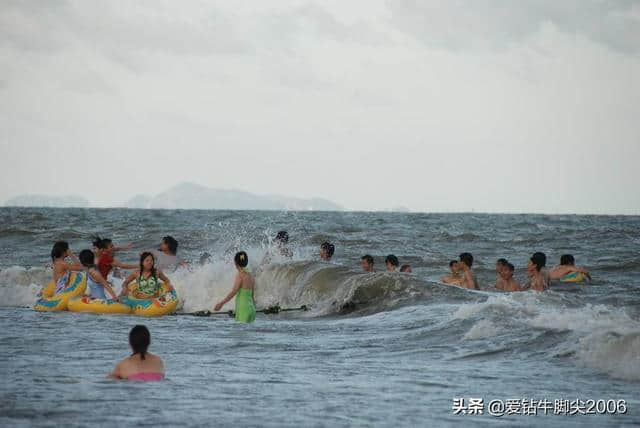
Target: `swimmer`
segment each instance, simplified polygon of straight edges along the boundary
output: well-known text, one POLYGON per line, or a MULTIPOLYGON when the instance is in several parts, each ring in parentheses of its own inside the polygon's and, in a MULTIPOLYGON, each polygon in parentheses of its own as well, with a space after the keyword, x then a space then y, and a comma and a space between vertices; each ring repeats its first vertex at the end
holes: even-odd
POLYGON ((496 265, 496 271, 497 275, 495 288, 499 290, 505 290, 505 286, 503 276, 503 270, 507 265, 508 261, 503 258, 501 258, 497 260, 496 265))
POLYGON ((364 271, 367 272, 371 273, 375 271, 374 266, 374 260, 372 256, 367 254, 361 257, 361 266, 364 271))
POLYGON ((575 266, 575 260, 573 256, 574 255, 566 254, 561 256, 559 265, 555 267, 549 272, 549 276, 551 280, 556 280, 560 279, 564 276, 571 273, 576 272, 584 274, 591 281, 591 277, 588 270, 583 267, 575 266))
MULTIPOLYGON (((283 230, 277 233, 273 241, 278 251, 282 257, 291 258, 293 257, 293 253, 290 248, 286 247, 289 241, 289 235, 287 231, 283 230)), ((260 263, 260 267, 267 264, 271 263, 274 256, 274 252, 272 248, 268 248, 265 255, 260 263)))
POLYGON ((153 254, 149 252, 143 252, 140 257, 139 269, 131 273, 125 280, 122 285, 122 290, 121 295, 129 295, 129 284, 136 280, 139 285, 134 297, 144 299, 155 297, 160 290, 160 282, 158 278, 167 286, 170 291, 173 289, 169 279, 160 269, 155 269, 155 260, 153 254))
POLYGON ((103 276, 100 271, 96 268, 94 254, 91 250, 86 249, 81 251, 79 254, 79 259, 83 266, 85 266, 87 274, 87 284, 91 299, 98 299, 107 300, 105 293, 105 289, 113 299, 117 299, 116 293, 113 290, 112 286, 103 276))
POLYGON ((449 263, 449 267, 452 274, 441 277, 441 282, 452 285, 460 285, 462 281, 462 277, 460 263, 456 260, 451 260, 449 263))
POLYGON ((284 230, 278 232, 274 240, 279 250, 281 255, 288 258, 293 258, 293 253, 290 248, 286 247, 289 241, 289 236, 288 231, 284 230))
POLYGON ((67 287, 71 270, 72 271, 83 271, 85 268, 69 247, 68 243, 64 241, 59 241, 54 244, 51 253, 53 268, 53 280, 55 284, 55 294, 59 293, 67 287), (71 258, 73 263, 66 262, 65 258, 71 258))
POLYGON ((146 351, 150 344, 150 334, 148 329, 142 325, 136 325, 131 330, 129 334, 129 343, 133 353, 128 357, 121 361, 108 376, 108 378, 117 379, 123 379, 141 381, 163 381, 165 376, 164 364, 161 358, 146 351))
MULTIPOLYGON (((514 265, 505 260, 504 259, 505 263, 501 266, 500 273, 502 280, 503 288, 499 288, 500 290, 509 292, 522 291, 522 287, 520 285, 513 277, 514 271, 514 265)), ((498 288, 497 284, 495 288, 498 288)))
POLYGON ((412 273, 412 269, 411 265, 407 264, 405 264, 400 267, 400 272, 407 273, 412 273))
POLYGON ((171 236, 166 236, 161 239, 160 249, 150 251, 154 256, 157 261, 158 269, 174 271, 179 267, 186 267, 188 266, 187 262, 177 257, 178 241, 171 236))
POLYGON ((125 264, 120 262, 113 257, 116 248, 113 244, 111 239, 104 239, 97 236, 93 240, 94 252, 98 260, 97 264, 97 268, 104 279, 107 279, 109 274, 113 268, 130 269, 137 269, 137 264, 125 264))
POLYGON ((464 288, 479 290, 480 289, 475 275, 472 270, 473 258, 472 254, 465 252, 466 253, 461 253, 459 257, 460 261, 460 266, 462 270, 462 277, 461 281, 459 285, 464 288))
POLYGON ((335 246, 329 242, 325 242, 321 244, 320 257, 322 260, 326 261, 330 261, 335 251, 335 246))
POLYGON ((548 286, 548 280, 543 269, 546 263, 546 254, 539 252, 533 254, 528 263, 527 270, 528 277, 529 277, 528 288, 537 291, 545 291, 548 286))
POLYGON ((397 257, 395 255, 391 254, 385 258, 385 266, 388 272, 394 272, 398 269, 399 265, 399 261, 397 257))
POLYGON ((246 270, 248 263, 248 257, 245 251, 239 251, 234 258, 235 266, 237 271, 235 281, 232 289, 223 300, 219 301, 214 307, 214 311, 218 311, 229 301, 236 295, 235 306, 235 320, 244 323, 252 323, 255 319, 256 315, 255 292, 255 280, 251 274, 246 270))

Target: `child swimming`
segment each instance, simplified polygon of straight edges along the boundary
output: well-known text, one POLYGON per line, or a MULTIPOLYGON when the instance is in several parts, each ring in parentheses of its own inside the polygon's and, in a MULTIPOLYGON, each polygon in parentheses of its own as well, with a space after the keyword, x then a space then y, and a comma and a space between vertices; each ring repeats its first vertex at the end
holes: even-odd
POLYGON ((69 247, 68 243, 65 241, 59 241, 54 244, 51 253, 53 268, 53 280, 55 283, 55 294, 57 294, 64 290, 68 284, 70 273, 72 271, 83 271, 85 268, 69 247), (68 257, 72 259, 74 263, 69 263, 64 260, 68 257))
POLYGON ((252 323, 255 319, 256 315, 255 302, 255 281, 251 274, 246 269, 248 262, 248 257, 245 251, 241 251, 235 254, 234 261, 237 272, 232 290, 227 295, 224 299, 218 302, 214 307, 214 311, 218 311, 229 301, 236 295, 235 308, 235 317, 236 321, 244 323, 252 323))
POLYGON ((94 253, 90 250, 86 249, 81 251, 79 254, 79 259, 82 265, 86 268, 87 274, 87 285, 90 292, 90 297, 93 299, 101 299, 106 300, 105 289, 115 301, 117 297, 110 283, 106 281, 106 280, 96 267, 94 260, 94 253))
POLYGON ((133 353, 128 357, 121 361, 107 377, 114 379, 124 379, 140 381, 160 381, 164 379, 164 364, 161 358, 146 351, 150 344, 150 334, 148 329, 142 325, 136 325, 131 330, 129 334, 129 343, 133 353))
POLYGON ((322 260, 326 261, 330 261, 335 251, 335 246, 329 242, 325 242, 321 244, 320 257, 322 260))
POLYGON ((138 288, 132 297, 145 299, 157 296, 161 283, 158 278, 171 290, 174 290, 169 279, 161 270, 155 268, 155 259, 152 253, 148 252, 143 252, 140 257, 140 262, 139 269, 131 273, 123 283, 121 295, 130 295, 129 284, 137 279, 138 288))

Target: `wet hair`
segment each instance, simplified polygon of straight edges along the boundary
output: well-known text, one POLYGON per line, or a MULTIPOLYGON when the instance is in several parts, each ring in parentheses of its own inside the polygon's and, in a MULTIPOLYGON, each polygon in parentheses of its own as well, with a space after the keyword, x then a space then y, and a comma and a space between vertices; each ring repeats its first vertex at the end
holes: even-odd
POLYGON ((100 237, 96 235, 93 239, 93 243, 92 241, 93 246, 99 249, 104 249, 108 248, 108 246, 112 244, 112 240, 108 238, 100 238, 100 237))
POLYGON ((178 241, 172 237, 170 236, 166 236, 162 238, 162 242, 166 244, 168 247, 169 251, 172 255, 176 255, 177 253, 178 245, 178 241))
POLYGON ((396 267, 400 266, 399 265, 399 261, 397 257, 395 255, 391 254, 385 258, 385 264, 388 263, 396 267))
POLYGON ((506 262, 504 265, 510 272, 514 272, 514 268, 515 269, 513 264, 509 262, 506 262))
POLYGON ((248 264, 248 256, 246 252, 244 251, 240 251, 235 254, 234 261, 236 265, 242 268, 245 268, 248 264))
POLYGON ((560 259, 560 265, 569 265, 573 266, 575 264, 575 260, 573 255, 567 254, 563 255, 562 255, 560 259))
POLYGON ((460 262, 461 262, 470 267, 473 265, 473 257, 471 253, 465 252, 459 255, 460 262))
POLYGON ((65 241, 57 241, 53 246, 52 250, 51 251, 51 256, 52 260, 63 257, 65 253, 69 248, 69 244, 65 241))
POLYGON ((368 264, 373 266, 374 264, 374 260, 372 256, 368 254, 367 254, 363 256, 362 255, 361 260, 362 260, 367 262, 368 264))
POLYGON ((145 355, 150 344, 150 333, 146 326, 142 325, 135 325, 131 330, 129 334, 129 343, 133 351, 132 356, 139 353, 142 360, 145 360, 145 355))
POLYGON ((275 238, 275 241, 284 244, 288 243, 289 239, 289 235, 288 232, 283 230, 278 232, 275 238))
POLYGON ((147 257, 151 256, 153 261, 153 265, 151 269, 152 276, 156 279, 155 258, 152 252, 143 252, 140 256, 139 266, 140 268, 140 275, 141 277, 144 270, 144 261, 147 257))
POLYGON ((409 270, 410 268, 411 270, 411 265, 407 264, 405 264, 400 268, 400 272, 404 272, 409 270))
POLYGON ((499 258, 496 263, 497 264, 503 266, 507 266, 508 262, 509 263, 506 259, 502 258, 499 258))
POLYGON ((532 263, 536 266, 537 271, 541 271, 542 268, 545 267, 546 263, 546 256, 544 253, 540 252, 535 252, 530 259, 532 263))
POLYGON ((80 261, 81 264, 86 267, 91 268, 95 267, 95 257, 93 251, 92 251, 88 249, 84 249, 79 253, 78 257, 80 261))
POLYGON ((454 264, 458 263, 458 260, 451 260, 449 263, 449 267, 451 268, 454 264))
POLYGON ((335 250, 335 246, 332 244, 328 242, 325 242, 321 244, 321 249, 325 250, 326 251, 329 258, 331 258, 333 255, 335 250))

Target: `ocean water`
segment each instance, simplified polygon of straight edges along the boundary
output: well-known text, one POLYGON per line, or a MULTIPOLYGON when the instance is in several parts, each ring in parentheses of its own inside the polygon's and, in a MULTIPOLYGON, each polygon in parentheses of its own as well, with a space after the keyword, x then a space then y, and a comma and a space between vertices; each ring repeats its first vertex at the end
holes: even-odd
POLYGON ((38 209, 0 208, 0 379, 0 426, 131 426, 135 425, 346 426, 640 426, 640 217, 451 214, 182 211, 110 209, 38 209), (257 306, 309 307, 308 311, 259 316, 254 324, 241 326, 228 317, 168 316, 156 319, 71 313, 38 313, 29 308, 51 273, 46 267, 54 240, 68 240, 75 252, 91 247, 91 235, 98 233, 120 243, 134 242, 135 248, 117 255, 120 260, 134 263, 140 250, 156 247, 164 234, 179 239, 179 256, 190 262, 190 268, 168 273, 182 298, 181 313, 208 309, 231 288, 234 271, 231 257, 239 249, 247 250, 257 281, 257 306), (564 252, 574 254, 578 264, 590 267, 594 280, 589 284, 555 285, 547 292, 498 293, 489 289, 495 281, 495 260, 503 256, 516 265, 516 277, 523 282, 526 262, 534 251, 545 251, 552 266, 564 252), (150 350, 165 359, 167 381, 151 384, 106 380, 105 376, 128 352, 127 331, 138 322, 149 326, 153 338, 150 350), (448 261, 464 251, 472 252, 482 291, 471 291, 442 285, 437 281, 447 271, 448 261), (272 255, 268 264, 261 263, 266 253, 273 254, 272 237, 281 229, 289 230, 293 260, 272 255), (392 253, 413 266, 413 274, 382 273, 384 255, 392 253), (578 413, 594 401, 593 414, 556 415, 556 400, 583 401, 578 413), (454 413, 454 399, 483 399, 483 414, 454 413), (337 246, 332 264, 318 261, 318 246, 327 239, 337 246), (359 259, 367 252, 375 257, 377 274, 361 273, 359 259), (490 415, 489 402, 498 400, 509 405, 514 414, 490 415), (205 250, 212 255, 212 262, 201 266, 198 259, 205 250), (531 400, 550 400, 546 416, 540 403, 531 407, 531 400))

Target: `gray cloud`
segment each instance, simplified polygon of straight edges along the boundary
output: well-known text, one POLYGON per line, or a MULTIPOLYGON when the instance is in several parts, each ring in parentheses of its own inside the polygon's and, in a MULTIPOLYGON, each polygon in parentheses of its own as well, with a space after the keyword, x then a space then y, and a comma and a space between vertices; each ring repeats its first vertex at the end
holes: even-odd
POLYGON ((388 5, 392 13, 391 22, 399 29, 430 45, 455 50, 505 49, 532 35, 548 24, 556 26, 560 31, 585 37, 619 51, 634 54, 640 51, 640 1, 634 0, 603 1, 599 0, 550 0, 528 1, 493 0, 452 0, 445 2, 434 2, 415 0, 389 0, 388 5))

